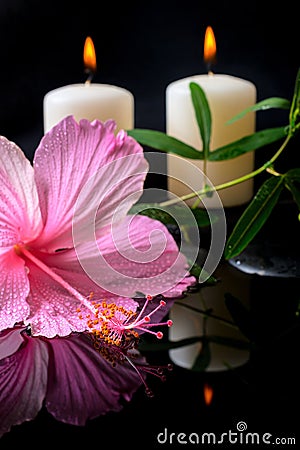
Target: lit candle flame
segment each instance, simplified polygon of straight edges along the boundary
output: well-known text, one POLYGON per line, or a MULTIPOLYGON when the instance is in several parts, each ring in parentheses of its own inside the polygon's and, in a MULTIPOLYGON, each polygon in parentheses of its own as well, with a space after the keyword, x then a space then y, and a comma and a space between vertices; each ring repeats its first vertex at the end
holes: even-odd
POLYGON ((216 62, 216 42, 214 34, 212 27, 208 26, 206 29, 204 41, 204 60, 207 65, 208 69, 209 73, 210 71, 210 66, 216 62))
POLYGON ((204 399, 205 403, 207 406, 211 404, 213 396, 213 389, 210 385, 206 383, 204 386, 204 399))
POLYGON ((88 36, 85 41, 83 55, 85 70, 89 75, 87 82, 89 82, 96 71, 97 67, 96 60, 96 55, 94 45, 92 39, 88 36))

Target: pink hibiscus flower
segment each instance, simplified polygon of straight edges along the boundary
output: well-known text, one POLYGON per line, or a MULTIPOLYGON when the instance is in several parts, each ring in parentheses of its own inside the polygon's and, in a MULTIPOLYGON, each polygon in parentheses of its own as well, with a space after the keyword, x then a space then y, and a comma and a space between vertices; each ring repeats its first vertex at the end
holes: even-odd
MULTIPOLYGON (((136 303, 132 298, 138 293, 171 297, 180 295, 195 279, 189 276, 186 259, 179 251, 174 239, 161 223, 143 216, 128 216, 129 209, 140 198, 148 168, 141 146, 123 131, 115 135, 115 121, 103 122, 82 120, 78 123, 71 117, 67 117, 45 135, 35 153, 32 166, 18 146, 4 137, 0 138, 0 331, 11 328, 17 324, 30 326, 32 335, 45 337, 66 336, 73 332, 82 332, 88 329, 90 316, 106 321, 93 302, 113 298, 111 302, 128 313, 136 310, 136 303)), ((152 317, 157 319, 167 312, 160 307, 152 317)), ((45 341, 38 341, 39 353, 44 352, 45 341)), ((126 333, 127 325, 121 320, 121 333, 126 333)))
POLYGON ((121 350, 103 346, 97 350, 91 343, 90 337, 85 333, 70 335, 69 337, 48 339, 43 337, 31 337, 23 327, 16 327, 15 329, 3 331, 0 335, 0 437, 11 430, 12 426, 34 419, 43 406, 55 419, 69 424, 81 426, 85 425, 87 421, 109 412, 119 412, 123 407, 125 402, 129 402, 137 389, 144 383, 147 388, 145 381, 145 374, 150 371, 163 379, 163 370, 149 366, 141 355, 133 347, 121 350))

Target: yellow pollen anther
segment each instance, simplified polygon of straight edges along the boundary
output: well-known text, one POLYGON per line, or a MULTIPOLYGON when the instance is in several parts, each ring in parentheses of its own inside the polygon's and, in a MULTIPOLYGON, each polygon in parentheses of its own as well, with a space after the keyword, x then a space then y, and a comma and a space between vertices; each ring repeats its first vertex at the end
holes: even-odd
POLYGON ((14 249, 17 254, 17 255, 21 255, 22 253, 20 245, 17 244, 13 246, 14 249))

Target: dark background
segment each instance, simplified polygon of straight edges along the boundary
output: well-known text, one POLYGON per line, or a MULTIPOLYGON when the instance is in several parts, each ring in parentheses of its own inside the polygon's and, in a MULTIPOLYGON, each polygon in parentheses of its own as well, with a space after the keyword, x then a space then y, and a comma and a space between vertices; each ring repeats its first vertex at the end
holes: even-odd
MULTIPOLYGON (((277 6, 267 1, 218 1, 188 0, 178 2, 169 0, 148 2, 130 1, 118 3, 92 0, 78 3, 68 0, 55 0, 44 2, 36 0, 1 0, 0 13, 0 58, 1 62, 0 83, 0 133, 16 141, 28 154, 32 154, 43 133, 43 97, 48 91, 67 84, 84 82, 86 78, 83 65, 83 47, 85 39, 88 35, 92 37, 96 50, 98 69, 92 81, 118 85, 131 91, 135 98, 135 127, 140 128, 150 128, 165 131, 165 89, 170 82, 191 75, 208 72, 202 56, 205 30, 209 24, 213 27, 217 44, 217 62, 213 69, 217 73, 224 73, 247 79, 256 85, 258 101, 273 96, 291 99, 299 63, 298 34, 299 23, 290 0, 277 6)), ((257 129, 283 125, 288 122, 286 112, 270 110, 257 113, 257 129)))
MULTIPOLYGON (((215 32, 218 52, 214 72, 228 74, 247 79, 256 85, 258 101, 274 96, 291 99, 299 63, 299 21, 292 2, 234 1, 185 0, 180 2, 170 0, 107 2, 93 0, 80 2, 65 0, 42 1, 34 0, 0 0, 0 133, 14 141, 31 157, 43 134, 43 97, 48 91, 67 84, 84 82, 86 78, 82 58, 84 41, 88 35, 92 37, 96 49, 98 68, 93 81, 121 86, 131 91, 135 98, 135 127, 165 130, 165 89, 170 82, 196 73, 207 73, 203 60, 203 45, 205 29, 210 24, 215 32)), ((177 367, 164 384, 154 382, 156 395, 154 399, 148 400, 142 389, 121 414, 103 417, 82 429, 58 423, 43 410, 37 420, 19 427, 1 440, 0 448, 10 448, 16 444, 37 445, 37 438, 56 446, 65 438, 75 449, 77 444, 107 448, 108 444, 121 444, 136 449, 155 448, 155 436, 167 426, 174 432, 201 432, 234 429, 236 421, 245 420, 252 431, 269 432, 287 437, 296 435, 298 426, 299 390, 298 386, 299 336, 293 333, 284 334, 286 329, 295 327, 295 305, 299 300, 297 280, 265 280, 258 277, 253 279, 253 308, 259 339, 272 343, 253 356, 250 366, 237 371, 220 374, 193 373, 177 367), (209 409, 203 404, 203 384, 208 380, 216 390, 213 403, 209 409), (279 343, 272 338, 281 332, 285 337, 279 343)), ((269 110, 257 114, 257 129, 286 125, 287 112, 269 110)), ((290 168, 300 161, 298 144, 295 139, 280 162, 283 168, 290 168)), ((257 155, 257 164, 273 151, 273 147, 260 151, 257 155)), ((158 353, 152 359, 165 362, 168 355, 158 353)))

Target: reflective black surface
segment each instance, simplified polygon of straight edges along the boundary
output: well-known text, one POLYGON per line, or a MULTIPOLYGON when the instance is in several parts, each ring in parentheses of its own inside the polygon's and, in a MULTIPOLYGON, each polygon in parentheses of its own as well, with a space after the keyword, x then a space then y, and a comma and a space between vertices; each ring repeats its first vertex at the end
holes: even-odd
MULTIPOLYGON (((296 277, 273 277, 241 272, 227 262, 222 261, 215 274, 219 285, 225 283, 227 292, 249 298, 248 308, 252 343, 249 360, 242 365, 232 369, 197 372, 175 365, 164 383, 150 375, 148 382, 155 394, 153 398, 148 398, 143 388, 136 392, 131 402, 125 405, 121 413, 112 413, 89 422, 85 427, 74 427, 56 421, 43 409, 35 420, 16 427, 1 439, 1 449, 8 449, 15 445, 23 445, 37 439, 55 446, 66 440, 72 449, 95 445, 100 448, 124 445, 133 449, 174 447, 180 449, 183 444, 177 440, 196 439, 195 434, 201 438, 204 433, 214 433, 217 439, 221 439, 221 433, 237 432, 237 423, 245 422, 248 433, 256 433, 260 440, 267 432, 272 436, 267 438, 273 442, 276 438, 296 438, 299 443, 299 420, 297 412, 300 398, 299 381, 299 354, 300 320, 298 315, 300 278, 296 277), (204 388, 207 384, 213 389, 212 404, 206 405, 204 398, 204 388), (185 433, 186 437, 178 437, 179 433, 185 433)), ((167 350, 162 351, 158 343, 155 351, 145 351, 148 361, 154 364, 165 364, 172 361, 167 350)), ((216 286, 205 287, 213 292, 220 293, 216 286)), ((203 287, 199 287, 194 291, 200 293, 203 287)), ((185 297, 187 300, 192 294, 187 293, 185 297)), ((190 442, 191 448, 196 446, 190 442)))

